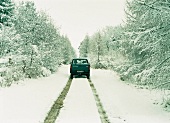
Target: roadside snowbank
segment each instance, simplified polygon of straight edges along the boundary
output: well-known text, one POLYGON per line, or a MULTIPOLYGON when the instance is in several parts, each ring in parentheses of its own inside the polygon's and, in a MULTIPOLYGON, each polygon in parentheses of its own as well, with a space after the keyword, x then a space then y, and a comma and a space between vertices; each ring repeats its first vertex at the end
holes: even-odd
POLYGON ((51 107, 55 101, 66 84, 67 81, 69 77, 68 70, 68 66, 62 66, 57 73, 45 78, 43 78, 27 80, 21 82, 17 85, 13 85, 9 88, 0 88, 0 123, 42 123, 51 107))
POLYGON ((108 115, 111 122, 114 123, 114 122, 119 123, 127 122, 128 123, 170 123, 170 113, 167 112, 162 109, 159 105, 155 105, 153 104, 156 100, 160 100, 160 96, 154 92, 150 92, 149 90, 139 89, 135 88, 134 86, 128 85, 121 81, 115 72, 107 70, 93 70, 92 73, 91 79, 94 84, 96 88, 102 103, 108 115))

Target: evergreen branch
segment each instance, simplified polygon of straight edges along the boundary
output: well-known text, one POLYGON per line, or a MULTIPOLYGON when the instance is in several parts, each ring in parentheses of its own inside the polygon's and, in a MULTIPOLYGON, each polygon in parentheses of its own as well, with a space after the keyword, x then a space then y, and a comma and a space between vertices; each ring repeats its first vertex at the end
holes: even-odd
POLYGON ((157 2, 156 0, 152 2, 147 5, 152 5, 157 2))
POLYGON ((170 59, 170 57, 167 58, 155 67, 155 69, 156 69, 164 63, 169 59, 170 59))
MULTIPOLYGON (((137 19, 129 13, 125 10, 124 9, 125 13, 125 15, 126 13, 128 17, 129 16, 135 20, 137 19)), ((131 20, 132 20, 132 19, 131 18, 131 20)))
POLYGON ((160 12, 161 10, 155 7, 152 6, 154 5, 149 5, 144 2, 138 1, 138 4, 146 6, 151 9, 156 10, 160 12))
POLYGON ((162 83, 151 89, 155 89, 161 86, 168 85, 166 84, 170 84, 170 82, 165 82, 167 83, 162 83))

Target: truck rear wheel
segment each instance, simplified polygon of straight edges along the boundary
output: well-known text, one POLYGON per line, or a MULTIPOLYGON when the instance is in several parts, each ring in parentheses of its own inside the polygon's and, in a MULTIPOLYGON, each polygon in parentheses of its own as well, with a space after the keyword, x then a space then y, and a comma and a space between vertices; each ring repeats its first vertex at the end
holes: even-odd
POLYGON ((87 79, 90 79, 90 74, 87 74, 87 79))
POLYGON ((73 74, 72 75, 71 73, 70 78, 73 79, 73 74))

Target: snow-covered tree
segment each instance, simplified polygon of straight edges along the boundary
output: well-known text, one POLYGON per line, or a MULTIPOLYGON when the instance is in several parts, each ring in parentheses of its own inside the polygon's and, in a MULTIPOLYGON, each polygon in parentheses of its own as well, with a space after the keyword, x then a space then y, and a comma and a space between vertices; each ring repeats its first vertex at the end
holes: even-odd
POLYGON ((5 57, 7 60, 6 67, 9 67, 8 71, 4 71, 3 75, 1 76, 5 78, 5 85, 11 85, 12 81, 16 81, 20 79, 25 77, 34 78, 41 76, 48 76, 51 72, 55 72, 60 64, 70 62, 71 58, 75 57, 75 52, 68 38, 61 35, 58 28, 55 25, 51 18, 44 12, 38 12, 35 7, 34 2, 28 1, 26 2, 22 2, 15 8, 14 15, 15 19, 12 26, 2 25, 0 32, 0 47, 1 51, 0 53, 0 57, 5 57), (9 57, 9 63, 7 62, 9 57))
POLYGON ((21 38, 19 34, 17 34, 15 28, 13 27, 9 27, 3 26, 0 31, 0 51, 1 51, 0 53, 0 57, 13 55, 18 54, 19 50, 21 46, 20 42, 21 38))
POLYGON ((14 13, 15 5, 11 0, 0 0, 0 28, 2 28, 2 25, 9 26, 11 26, 13 22, 14 18, 13 17, 14 13))
POLYGON ((80 57, 88 57, 89 51, 89 40, 90 40, 88 35, 86 35, 84 39, 81 43, 79 49, 80 53, 80 57))

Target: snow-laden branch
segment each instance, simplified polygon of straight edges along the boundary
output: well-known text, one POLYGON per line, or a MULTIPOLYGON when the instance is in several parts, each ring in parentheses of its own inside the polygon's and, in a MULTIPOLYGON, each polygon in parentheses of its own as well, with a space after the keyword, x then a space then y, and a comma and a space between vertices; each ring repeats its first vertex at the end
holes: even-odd
POLYGON ((150 28, 143 31, 140 31, 136 32, 138 31, 129 32, 125 32, 125 34, 130 35, 137 34, 135 35, 146 34, 152 32, 158 29, 160 29, 160 27, 152 27, 154 28, 150 28))
MULTIPOLYGON (((135 45, 143 36, 144 36, 155 31, 165 28, 164 26, 158 26, 156 27, 150 28, 143 31, 141 31, 135 32, 137 31, 129 32, 124 32, 125 35, 129 35, 130 37, 134 35, 138 35, 137 36, 133 41, 135 45)), ((161 35, 161 36, 165 36, 165 35, 169 34, 169 31, 167 31, 167 32, 161 35)), ((142 30, 143 30, 143 29, 142 28, 142 30)))
POLYGON ((156 3, 157 1, 156 0, 152 2, 147 5, 152 5, 156 3))
POLYGON ((155 7, 152 6, 154 5, 149 5, 144 2, 140 1, 136 1, 138 2, 138 4, 146 6, 151 9, 156 10, 160 12, 161 10, 155 7))
POLYGON ((168 60, 170 59, 170 57, 167 58, 155 67, 155 69, 156 69, 168 60))
MULTIPOLYGON (((159 12, 163 12, 170 13, 170 8, 168 7, 160 6, 156 6, 152 4, 156 3, 156 1, 152 3, 148 4, 145 4, 147 3, 140 1, 136 1, 139 3, 137 4, 143 5, 151 9, 155 10, 159 12)), ((166 2, 162 2, 159 4, 163 4, 163 3, 168 5, 169 4, 170 6, 170 4, 166 2)))
POLYGON ((134 19, 132 20, 136 20, 136 18, 131 15, 131 14, 126 11, 125 10, 125 14, 129 17, 130 20, 134 19), (131 18, 130 19, 130 17, 131 17, 131 18))
POLYGON ((155 26, 157 27, 153 27, 145 30, 142 29, 142 31, 138 31, 137 33, 137 31, 129 32, 124 32, 124 34, 129 35, 136 35, 147 34, 153 32, 157 30, 163 29, 164 28, 168 26, 155 26))
POLYGON ((165 85, 170 84, 170 82, 164 82, 166 83, 162 83, 158 85, 151 89, 156 89, 157 88, 165 85))

